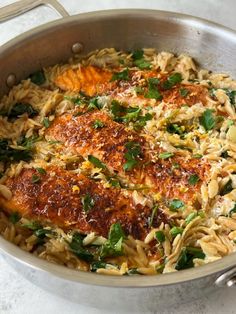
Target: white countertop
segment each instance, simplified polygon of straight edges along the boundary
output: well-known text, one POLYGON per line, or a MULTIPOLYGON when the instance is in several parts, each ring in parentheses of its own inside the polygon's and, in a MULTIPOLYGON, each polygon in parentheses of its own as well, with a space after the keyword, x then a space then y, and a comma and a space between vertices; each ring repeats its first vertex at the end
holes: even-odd
MULTIPOLYGON (((98 310, 78 305, 48 293, 30 283, 14 271, 11 267, 7 265, 1 255, 0 257, 0 314, 40 314, 44 313, 51 314, 58 314, 65 313, 72 314, 76 313, 97 314, 104 314, 108 312, 98 310)), ((236 0, 197 0, 193 1, 189 0, 119 0, 60 0, 60 2, 67 10, 71 14, 99 10, 117 8, 141 8, 158 9, 186 13, 208 19, 225 25, 236 30, 236 20, 235 16, 236 8, 236 0)), ((192 303, 182 305, 177 308, 161 309, 155 313, 170 314, 174 313, 183 314, 191 313, 196 314, 225 314, 236 313, 236 289, 228 289, 221 289, 218 293, 211 295, 192 303)), ((0 24, 0 45, 19 34, 33 27, 47 22, 59 17, 52 9, 45 7, 40 7, 10 21, 0 24)), ((0 7, 15 2, 11 0, 0 0, 0 7)), ((120 310, 116 309, 113 313, 118 314, 120 310)))

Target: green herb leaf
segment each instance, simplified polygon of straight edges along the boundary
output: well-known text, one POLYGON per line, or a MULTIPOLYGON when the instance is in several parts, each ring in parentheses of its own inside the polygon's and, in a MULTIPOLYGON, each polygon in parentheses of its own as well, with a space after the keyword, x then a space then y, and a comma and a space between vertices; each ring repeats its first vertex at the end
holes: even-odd
POLYGON ((120 80, 128 80, 130 79, 129 75, 129 71, 127 67, 126 69, 121 72, 118 72, 114 73, 111 79, 111 81, 120 80))
POLYGON ((39 229, 42 229, 42 225, 37 221, 30 221, 24 224, 22 224, 22 226, 29 229, 33 231, 35 231, 39 229))
POLYGON ((180 90, 179 91, 181 96, 185 98, 189 93, 189 90, 185 88, 180 88, 180 90))
POLYGON ((225 195, 229 193, 233 190, 232 184, 232 180, 230 179, 223 187, 220 192, 221 197, 222 196, 225 195))
POLYGON ((97 270, 102 268, 107 269, 116 269, 118 268, 114 266, 114 265, 106 263, 107 262, 99 261, 95 261, 97 262, 93 262, 90 267, 92 267, 89 269, 93 272, 96 272, 97 270))
POLYGON ((49 234, 53 234, 53 231, 49 229, 47 229, 41 228, 43 229, 38 229, 34 231, 34 234, 40 239, 44 239, 46 235, 47 236, 49 234))
POLYGON ((83 238, 85 237, 77 232, 76 231, 73 235, 72 240, 69 244, 70 250, 77 256, 81 259, 87 262, 91 262, 93 259, 94 258, 92 253, 87 249, 83 247, 83 238))
POLYGON ((151 67, 151 63, 143 58, 141 59, 137 59, 139 60, 134 61, 134 65, 138 67, 138 68, 142 70, 146 69, 150 69, 151 67))
POLYGON ((42 168, 38 167, 35 168, 40 174, 45 175, 46 174, 46 170, 42 168))
POLYGON ((159 91, 157 87, 157 86, 159 83, 159 79, 157 78, 149 78, 148 81, 148 91, 144 96, 145 98, 149 98, 159 100, 163 99, 162 98, 162 96, 159 91))
POLYGON ((154 206, 153 206, 151 215, 149 219, 149 226, 150 228, 153 224, 153 221, 156 214, 157 214, 158 206, 156 205, 154 206))
POLYGON ((184 202, 178 199, 174 199, 170 201, 169 206, 170 210, 172 211, 176 211, 181 208, 183 208, 185 204, 184 203, 184 202))
POLYGON ((210 109, 206 109, 202 116, 199 119, 200 124, 204 127, 206 131, 208 131, 214 128, 216 124, 216 120, 213 114, 213 110, 210 109))
POLYGON ((90 99, 88 103, 88 111, 97 110, 101 110, 103 108, 103 104, 99 101, 99 97, 95 97, 91 99, 90 99))
POLYGON ((10 147, 7 140, 2 139, 1 141, 0 139, 0 161, 6 161, 4 162, 13 161, 18 161, 22 160, 27 161, 31 160, 32 157, 30 149, 22 150, 14 149, 10 147))
POLYGON ((166 128, 167 132, 168 132, 172 134, 177 134, 181 135, 184 134, 183 128, 177 124, 168 124, 166 128))
POLYGON ((236 213, 236 202, 234 206, 231 210, 230 210, 228 215, 229 215, 230 218, 232 215, 232 214, 236 213))
POLYGON ((27 113, 29 118, 37 115, 38 113, 38 111, 34 109, 31 105, 27 103, 23 103, 19 102, 20 103, 16 103, 12 108, 9 114, 8 115, 9 118, 16 118, 21 115, 25 113, 27 113))
POLYGON ((138 142, 130 141, 125 144, 127 151, 125 154, 126 163, 123 165, 123 169, 126 171, 130 171, 131 170, 136 166, 137 166, 139 162, 137 158, 140 157, 141 153, 141 147, 139 143, 138 142))
POLYGON ((87 193, 86 195, 81 198, 81 200, 83 207, 84 212, 86 213, 90 210, 92 209, 92 208, 95 204, 95 202, 90 195, 90 194, 87 193))
POLYGON ((157 156, 161 159, 167 159, 174 156, 174 153, 168 152, 164 152, 162 153, 161 153, 157 156))
POLYGON ((161 243, 163 243, 165 240, 165 235, 163 231, 156 231, 155 233, 155 237, 157 240, 158 241, 161 243))
POLYGON ((135 60, 142 59, 144 54, 144 51, 141 49, 137 49, 139 50, 135 50, 132 55, 133 60, 135 60))
POLYGON ((139 272, 137 268, 132 268, 128 270, 127 275, 143 275, 143 274, 139 272))
POLYGON ((33 174, 31 179, 32 183, 39 183, 41 180, 42 179, 38 176, 34 174, 33 174))
POLYGON ((229 156, 229 155, 227 151, 223 151, 220 156, 220 157, 224 158, 228 158, 229 156))
POLYGON ((175 237, 179 234, 182 234, 183 232, 183 228, 175 226, 171 228, 173 229, 170 230, 170 234, 174 237, 175 237))
POLYGON ((104 258, 110 256, 118 256, 123 255, 123 249, 122 244, 124 240, 126 237, 120 223, 116 223, 111 225, 108 237, 108 239, 103 245, 101 249, 100 256, 102 258, 104 258))
POLYGON ((47 128, 50 126, 50 122, 48 117, 44 117, 43 122, 44 127, 47 128))
POLYGON ((93 124, 93 127, 94 129, 103 128, 105 125, 102 121, 98 119, 99 120, 95 120, 93 124))
POLYGON ((193 219, 197 217, 197 213, 190 213, 185 220, 186 224, 189 224, 193 219))
POLYGON ((36 72, 35 72, 30 75, 29 77, 31 81, 32 82, 37 85, 42 85, 44 82, 45 84, 46 78, 44 74, 43 70, 41 70, 36 72))
POLYGON ((9 219, 10 222, 14 224, 15 224, 21 219, 21 215, 17 212, 12 212, 14 213, 10 214, 9 219))
POLYGON ((162 87, 167 90, 172 88, 174 86, 182 81, 182 75, 179 73, 175 73, 173 74, 167 78, 167 80, 163 82, 163 83, 162 87))
POLYGON ((193 261, 195 258, 203 259, 205 258, 205 254, 203 252, 200 248, 188 247, 184 248, 183 248, 180 255, 175 267, 176 270, 181 270, 191 268, 194 266, 193 261))
POLYGON ((198 159, 202 158, 204 156, 200 154, 195 154, 191 157, 198 159))
POLYGON ((190 175, 190 176, 188 180, 188 183, 191 185, 196 185, 200 179, 197 174, 194 174, 190 175))
POLYGON ((105 169, 107 168, 105 164, 103 163, 97 158, 92 155, 88 155, 88 160, 96 167, 101 169, 105 169))

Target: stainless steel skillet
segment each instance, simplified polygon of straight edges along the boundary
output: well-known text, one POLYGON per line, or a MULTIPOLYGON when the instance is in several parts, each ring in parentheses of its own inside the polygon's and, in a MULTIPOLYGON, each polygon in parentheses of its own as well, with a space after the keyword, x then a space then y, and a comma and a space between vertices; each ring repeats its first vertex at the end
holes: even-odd
MULTIPOLYGON (((74 53, 85 53, 98 48, 111 47, 127 50, 143 47, 154 47, 160 50, 171 51, 177 53, 187 52, 197 60, 201 66, 219 72, 227 72, 236 78, 236 33, 226 28, 204 20, 185 15, 160 11, 144 10, 113 10, 82 14, 66 18, 66 13, 60 9, 65 18, 44 25, 15 38, 0 48, 0 95, 4 94, 17 82, 39 68, 67 60, 74 53)), ((130 311, 154 311, 163 306, 183 303, 202 296, 216 289, 220 286, 236 286, 236 255, 232 254, 216 262, 197 268, 159 276, 149 277, 140 276, 128 277, 121 277, 105 276, 71 270, 39 259, 21 250, 12 244, 0 238, 0 249, 6 260, 23 275, 31 281, 52 292, 79 303, 112 310, 124 309, 130 311)), ((25 5, 34 6, 47 1, 28 1, 19 1, 25 5)), ((12 6, 6 14, 0 10, 0 18, 10 17, 12 6)), ((49 1, 50 5, 55 5, 56 1, 49 1)), ((18 13, 19 7, 14 10, 14 15, 18 13)))

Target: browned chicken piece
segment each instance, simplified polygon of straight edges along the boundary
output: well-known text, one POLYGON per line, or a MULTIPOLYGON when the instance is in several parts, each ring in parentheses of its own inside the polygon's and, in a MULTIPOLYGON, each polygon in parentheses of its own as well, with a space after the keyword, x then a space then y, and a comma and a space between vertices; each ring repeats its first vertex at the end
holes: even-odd
MULTIPOLYGON (((154 162, 148 154, 149 146, 145 139, 134 132, 126 130, 124 125, 115 122, 105 113, 98 111, 94 111, 74 118, 71 114, 66 114, 56 118, 52 124, 47 130, 47 135, 56 140, 63 142, 65 146, 70 148, 72 152, 87 158, 90 154, 104 162, 110 171, 117 172, 122 179, 127 179, 130 183, 147 185, 154 193, 159 193, 165 198, 180 198, 187 201, 194 201, 201 185, 201 181, 205 180, 207 175, 208 165, 200 160, 188 157, 182 157, 177 155, 170 159, 158 159, 154 162), (123 167, 126 161, 125 154, 127 151, 125 144, 131 141, 137 143, 141 148, 141 156, 136 167, 130 171, 124 171, 123 167), (188 181, 191 175, 197 175, 199 179, 196 185, 191 185, 188 181), (104 127, 96 129, 93 127, 94 123, 98 119, 103 122, 104 127), (178 164, 177 168, 172 167, 174 164, 178 164)), ((161 152, 156 151, 156 157, 161 152)))
MULTIPOLYGON (((153 209, 139 204, 135 205, 134 201, 131 195, 125 196, 121 189, 113 188, 105 188, 100 184, 82 175, 75 174, 63 169, 55 167, 46 168, 46 174, 40 174, 34 169, 23 169, 19 176, 7 179, 5 185, 11 190, 13 195, 10 201, 0 197, 0 205, 9 213, 17 211, 24 217, 30 219, 38 219, 41 221, 48 221, 65 229, 76 228, 86 234, 91 232, 95 232, 99 235, 107 237, 110 226, 114 223, 120 222, 126 233, 131 235, 138 239, 143 239, 150 230, 149 221, 153 209), (41 179, 34 183, 32 179, 36 174, 41 179)), ((158 226, 162 221, 167 222, 166 216, 159 209, 153 220, 152 226, 158 226)))

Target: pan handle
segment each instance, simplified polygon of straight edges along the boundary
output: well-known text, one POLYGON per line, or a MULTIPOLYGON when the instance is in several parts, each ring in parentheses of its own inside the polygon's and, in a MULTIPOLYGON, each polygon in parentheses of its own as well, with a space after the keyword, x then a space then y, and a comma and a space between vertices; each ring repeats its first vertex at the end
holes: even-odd
POLYGON ((68 13, 61 4, 55 0, 21 0, 14 3, 1 8, 0 9, 0 23, 7 20, 19 15, 39 6, 44 5, 48 6, 56 10, 62 17, 66 17, 70 15, 68 13))
POLYGON ((227 271, 218 277, 215 282, 216 286, 221 287, 236 287, 236 267, 233 268, 227 271))

